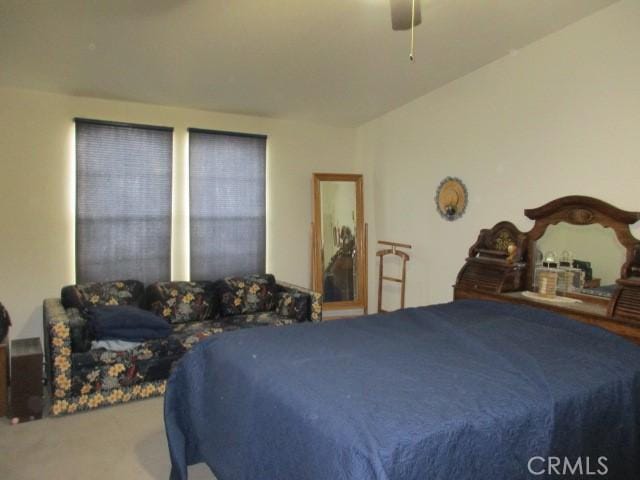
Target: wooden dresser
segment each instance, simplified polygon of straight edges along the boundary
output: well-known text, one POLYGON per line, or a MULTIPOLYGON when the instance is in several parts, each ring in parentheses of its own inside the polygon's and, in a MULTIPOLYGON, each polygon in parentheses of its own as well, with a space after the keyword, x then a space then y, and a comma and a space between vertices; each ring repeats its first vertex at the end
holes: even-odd
POLYGON ((520 232, 511 222, 500 222, 491 229, 482 230, 476 242, 471 248, 454 286, 454 299, 481 299, 529 305, 552 311, 583 322, 600 326, 640 344, 640 241, 631 234, 630 226, 640 220, 640 212, 627 212, 592 197, 571 196, 561 198, 535 209, 525 210, 525 215, 535 221, 534 227, 527 233, 520 232), (539 254, 536 245, 550 225, 556 225, 562 222, 576 226, 598 224, 613 231, 617 240, 626 252, 625 261, 620 267, 620 276, 616 281, 612 295, 605 297, 586 295, 579 292, 567 292, 560 295, 580 300, 580 303, 559 303, 553 299, 543 300, 528 296, 522 292, 534 290, 535 271, 539 254))

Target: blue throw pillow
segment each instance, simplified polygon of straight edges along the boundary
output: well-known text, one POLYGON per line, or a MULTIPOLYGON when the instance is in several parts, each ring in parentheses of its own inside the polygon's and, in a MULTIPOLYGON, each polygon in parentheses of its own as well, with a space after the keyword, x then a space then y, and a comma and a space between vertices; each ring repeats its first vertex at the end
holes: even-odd
POLYGON ((171 327, 166 321, 150 312, 137 307, 127 306, 102 306, 87 308, 88 323, 96 339, 101 340, 117 339, 122 340, 140 342, 148 340, 167 337, 171 332, 171 327))

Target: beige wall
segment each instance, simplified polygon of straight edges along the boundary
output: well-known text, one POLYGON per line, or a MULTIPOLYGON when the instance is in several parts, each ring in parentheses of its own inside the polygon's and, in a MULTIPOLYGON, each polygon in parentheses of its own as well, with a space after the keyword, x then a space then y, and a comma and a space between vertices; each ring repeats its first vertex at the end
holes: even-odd
MULTIPOLYGON (((12 339, 41 335, 41 303, 43 298, 58 295, 61 287, 74 281, 73 238, 74 212, 73 117, 79 117, 174 126, 174 197, 176 232, 187 232, 183 211, 188 200, 186 185, 188 170, 186 147, 188 127, 268 134, 267 269, 281 279, 308 286, 310 277, 309 266, 311 207, 311 172, 352 172, 355 159, 355 137, 353 129, 341 129, 304 123, 133 103, 57 95, 30 91, 0 88, 0 159, 2 167, 0 178, 0 270, 0 299, 7 307, 13 319, 12 339)), ((188 236, 176 235, 173 240, 174 261, 172 267, 174 280, 188 277, 188 236)))
MULTIPOLYGON (((368 183, 369 210, 375 205, 375 218, 370 218, 370 266, 374 265, 372 257, 375 237, 414 244, 408 271, 407 305, 419 305, 450 300, 456 275, 479 230, 507 218, 526 231, 533 225, 523 215, 523 208, 536 207, 556 197, 572 194, 583 194, 598 197, 625 209, 640 210, 640 5, 637 0, 624 0, 562 30, 478 70, 361 127, 358 133, 358 164, 372 175, 368 183), (434 195, 437 184, 447 175, 462 177, 469 189, 470 201, 465 217, 453 223, 442 220, 435 211, 434 195)), ((370 291, 374 293, 375 275, 370 275, 370 291)), ((632 230, 640 238, 640 225, 632 230)))

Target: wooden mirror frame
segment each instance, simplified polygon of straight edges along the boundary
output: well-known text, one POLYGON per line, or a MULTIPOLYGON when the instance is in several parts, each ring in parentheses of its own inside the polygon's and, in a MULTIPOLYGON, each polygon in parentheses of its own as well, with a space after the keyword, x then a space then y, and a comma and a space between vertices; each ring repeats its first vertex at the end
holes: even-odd
MULTIPOLYGON (((598 199, 585 196, 567 196, 552 201, 540 207, 532 209, 525 209, 524 214, 536 222, 528 234, 528 264, 534 267, 536 263, 536 243, 544 234, 549 226, 564 222, 573 225, 585 225, 598 224, 603 227, 612 229, 621 245, 626 249, 626 260, 620 270, 620 279, 625 279, 631 276, 631 272, 636 266, 636 252, 640 251, 640 241, 633 236, 630 230, 630 226, 640 220, 640 212, 625 211, 598 199)), ((535 268, 530 268, 527 277, 527 290, 533 290, 535 268)))
POLYGON ((323 277, 324 271, 322 259, 322 220, 320 186, 322 182, 331 181, 354 182, 356 193, 356 229, 355 233, 356 243, 356 263, 357 275, 356 298, 351 301, 328 302, 323 300, 323 310, 339 310, 362 309, 365 314, 367 310, 367 279, 366 270, 367 266, 366 257, 367 253, 366 230, 364 220, 363 189, 363 177, 359 174, 313 173, 313 212, 312 235, 312 290, 324 293, 323 277))

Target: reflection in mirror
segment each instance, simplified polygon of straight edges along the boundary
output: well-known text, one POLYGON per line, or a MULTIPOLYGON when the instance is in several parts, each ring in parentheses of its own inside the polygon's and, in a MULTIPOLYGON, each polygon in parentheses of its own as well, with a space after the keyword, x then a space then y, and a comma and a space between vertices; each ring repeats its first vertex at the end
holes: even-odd
POLYGON ((323 281, 324 301, 329 302, 354 301, 357 297, 357 293, 356 228, 357 223, 356 212, 356 183, 348 181, 322 181, 320 185, 320 197, 322 216, 321 220, 323 281))
POLYGON ((626 250, 619 242, 613 230, 597 224, 587 225, 574 225, 561 222, 556 225, 549 225, 544 234, 536 243, 537 264, 560 268, 559 281, 559 290, 576 292, 591 295, 610 297, 615 289, 615 282, 620 276, 620 267, 626 260, 626 250))

